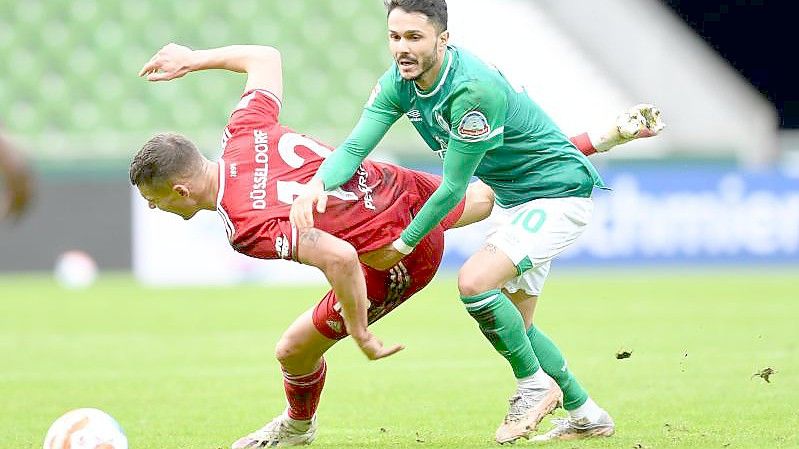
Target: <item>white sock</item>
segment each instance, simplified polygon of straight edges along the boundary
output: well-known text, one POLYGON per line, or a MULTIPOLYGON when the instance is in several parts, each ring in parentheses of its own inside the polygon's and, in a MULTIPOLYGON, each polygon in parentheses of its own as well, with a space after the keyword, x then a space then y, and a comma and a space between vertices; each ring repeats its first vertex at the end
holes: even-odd
POLYGON ((575 420, 586 420, 591 423, 598 422, 602 415, 603 410, 589 397, 585 403, 579 407, 573 410, 568 410, 569 417, 575 420))
POLYGON ((543 369, 539 368, 536 372, 529 376, 523 378, 517 379, 517 389, 527 389, 527 390, 545 387, 549 385, 548 378, 549 376, 545 373, 543 369))

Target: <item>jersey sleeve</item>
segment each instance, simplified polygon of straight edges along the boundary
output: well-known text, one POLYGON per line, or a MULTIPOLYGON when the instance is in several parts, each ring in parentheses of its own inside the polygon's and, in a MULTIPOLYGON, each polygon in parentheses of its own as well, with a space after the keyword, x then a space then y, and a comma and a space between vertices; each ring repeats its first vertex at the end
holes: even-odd
POLYGON ((297 235, 296 228, 292 226, 288 218, 274 218, 266 221, 254 238, 248 239, 248 242, 239 242, 246 251, 242 251, 246 254, 265 259, 277 259, 296 260, 297 244, 297 235))
POLYGON ((415 246, 438 224, 442 222, 463 199, 472 176, 483 157, 484 153, 465 153, 449 149, 444 157, 443 172, 443 178, 441 184, 425 203, 421 209, 401 235, 403 242, 410 246, 415 246))
POLYGON ((448 144, 448 152, 454 149, 464 153, 485 153, 490 150, 499 147, 503 144, 504 125, 506 121, 507 107, 507 99, 504 90, 493 88, 489 82, 472 81, 461 84, 452 95, 452 104, 450 112, 450 136, 448 144))
POLYGON ((246 129, 261 128, 278 123, 279 114, 281 107, 281 103, 275 95, 266 90, 256 89, 244 93, 236 107, 232 113, 228 125, 228 130, 234 134, 237 130, 246 129))
POLYGON ((323 163, 318 172, 318 176, 322 181, 326 190, 332 190, 347 182, 353 175, 363 160, 376 146, 390 128, 399 118, 403 112, 400 106, 393 68, 383 75, 374 88, 364 107, 360 120, 348 137, 323 163))
POLYGON ((507 106, 503 91, 491 88, 490 84, 473 81, 465 83, 457 88, 453 95, 450 118, 450 137, 446 154, 444 158, 442 183, 400 236, 407 245, 414 246, 455 208, 464 197, 468 184, 486 152, 502 145, 507 106))

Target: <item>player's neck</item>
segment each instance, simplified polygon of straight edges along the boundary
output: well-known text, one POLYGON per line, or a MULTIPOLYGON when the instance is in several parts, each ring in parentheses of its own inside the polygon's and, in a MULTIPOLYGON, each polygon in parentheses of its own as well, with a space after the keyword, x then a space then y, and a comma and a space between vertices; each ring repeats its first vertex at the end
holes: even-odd
POLYGON ((199 194, 199 205, 201 209, 208 210, 216 210, 217 206, 217 198, 219 190, 219 166, 217 162, 213 162, 206 160, 203 167, 201 177, 201 185, 203 186, 203 190, 199 194))
POLYGON ((435 84, 438 79, 440 73, 442 69, 443 64, 446 58, 446 50, 439 56, 437 63, 415 81, 416 85, 422 91, 427 91, 431 89, 435 84))

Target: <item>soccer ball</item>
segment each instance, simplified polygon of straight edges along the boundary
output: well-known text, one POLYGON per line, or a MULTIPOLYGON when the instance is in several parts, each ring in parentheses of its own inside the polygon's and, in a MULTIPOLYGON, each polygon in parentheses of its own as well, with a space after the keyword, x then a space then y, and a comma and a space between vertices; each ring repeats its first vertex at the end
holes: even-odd
POLYGON ((115 419, 103 411, 92 408, 82 408, 68 412, 56 420, 50 427, 44 440, 43 449, 128 449, 127 439, 122 429, 115 419))
POLYGON ((54 272, 56 279, 61 286, 70 289, 80 289, 88 287, 93 284, 97 277, 98 272, 97 265, 90 255, 82 251, 76 250, 71 250, 63 253, 56 262, 54 272))

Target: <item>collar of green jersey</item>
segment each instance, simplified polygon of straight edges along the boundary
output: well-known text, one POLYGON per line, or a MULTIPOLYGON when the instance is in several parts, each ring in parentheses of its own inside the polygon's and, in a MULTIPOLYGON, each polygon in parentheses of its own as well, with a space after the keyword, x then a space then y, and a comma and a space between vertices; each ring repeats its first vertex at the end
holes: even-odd
POLYGON ((431 90, 426 91, 420 90, 415 81, 413 84, 417 94, 420 97, 429 97, 434 95, 438 92, 445 81, 452 64, 452 58, 451 54, 454 50, 453 48, 448 46, 445 52, 444 60, 436 80, 431 90))

